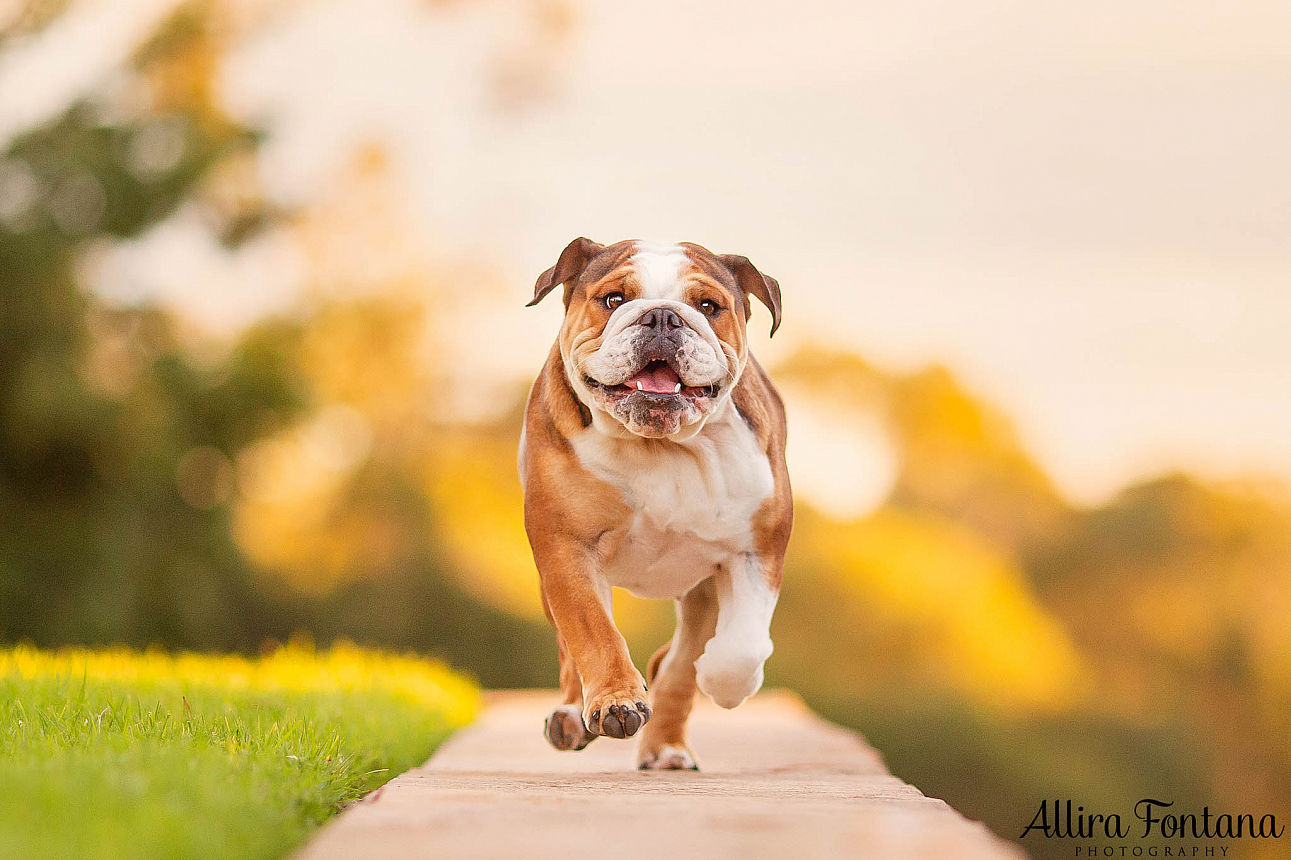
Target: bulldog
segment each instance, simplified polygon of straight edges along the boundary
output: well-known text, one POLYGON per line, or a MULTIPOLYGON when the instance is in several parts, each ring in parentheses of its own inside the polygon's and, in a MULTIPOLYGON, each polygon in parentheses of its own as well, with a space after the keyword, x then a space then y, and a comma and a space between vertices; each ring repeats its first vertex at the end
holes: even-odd
POLYGON ((645 769, 698 769, 685 735, 696 687, 720 706, 733 709, 761 687, 764 663, 773 651, 768 627, 776 604, 792 519, 792 499, 784 456, 786 429, 782 400, 747 346, 746 329, 754 296, 771 312, 773 335, 781 320, 780 286, 741 255, 717 255, 695 244, 659 245, 629 240, 605 246, 580 237, 538 278, 530 306, 562 287, 565 312, 559 335, 528 397, 519 454, 525 525, 539 575, 545 612, 557 631, 562 702, 545 721, 545 738, 559 750, 580 750, 597 737, 627 738, 639 734, 638 766, 645 769), (642 597, 674 600, 677 622, 674 636, 651 657, 643 680, 611 615, 611 589, 616 585, 642 597))

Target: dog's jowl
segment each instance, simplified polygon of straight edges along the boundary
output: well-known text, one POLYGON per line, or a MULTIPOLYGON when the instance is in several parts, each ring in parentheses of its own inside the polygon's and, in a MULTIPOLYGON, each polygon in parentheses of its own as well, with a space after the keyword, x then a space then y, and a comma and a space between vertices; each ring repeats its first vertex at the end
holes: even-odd
POLYGON ((781 399, 747 346, 746 329, 754 296, 771 311, 773 334, 780 321, 780 286, 741 256, 717 255, 689 242, 665 247, 630 240, 606 246, 576 238, 538 279, 532 304, 559 288, 566 308, 562 327, 528 400, 518 462, 525 491, 525 523, 541 582, 544 606, 558 633, 562 703, 546 720, 546 738, 559 750, 580 750, 599 735, 622 739, 639 734, 639 767, 666 769, 697 767, 684 732, 696 687, 720 706, 734 708, 759 689, 772 647, 768 629, 778 594, 792 517, 790 486, 784 460, 785 418, 781 399), (645 597, 675 600, 677 625, 673 638, 651 657, 643 680, 612 617, 609 598, 615 585, 645 597))

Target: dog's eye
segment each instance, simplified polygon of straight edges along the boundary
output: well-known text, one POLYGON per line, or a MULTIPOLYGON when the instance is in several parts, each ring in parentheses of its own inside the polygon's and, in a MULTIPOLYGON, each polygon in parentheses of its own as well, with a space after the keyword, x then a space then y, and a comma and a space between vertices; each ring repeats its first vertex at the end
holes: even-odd
POLYGON ((701 312, 710 317, 716 315, 721 309, 719 305, 712 301, 707 299, 700 301, 698 307, 701 312))
POLYGON ((613 311, 625 301, 625 296, 621 293, 615 292, 605 295, 601 300, 608 310, 613 311))

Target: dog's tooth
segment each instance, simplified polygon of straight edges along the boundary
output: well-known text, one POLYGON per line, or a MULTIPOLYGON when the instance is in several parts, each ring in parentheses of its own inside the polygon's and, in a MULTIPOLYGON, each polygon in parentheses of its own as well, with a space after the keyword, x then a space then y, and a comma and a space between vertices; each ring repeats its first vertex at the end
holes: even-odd
POLYGON ((674 394, 679 393, 681 392, 682 388, 682 384, 679 382, 675 385, 674 394))
POLYGON ((643 390, 643 385, 642 381, 638 380, 636 384, 638 392, 643 390))

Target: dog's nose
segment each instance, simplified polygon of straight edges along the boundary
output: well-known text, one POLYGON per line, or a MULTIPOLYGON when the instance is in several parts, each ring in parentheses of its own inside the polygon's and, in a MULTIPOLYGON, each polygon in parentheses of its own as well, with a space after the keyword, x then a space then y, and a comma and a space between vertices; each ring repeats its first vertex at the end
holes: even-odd
POLYGON ((682 327, 683 323, 679 315, 671 309, 662 307, 656 307, 644 314, 639 320, 639 324, 659 334, 665 334, 672 330, 682 327))

